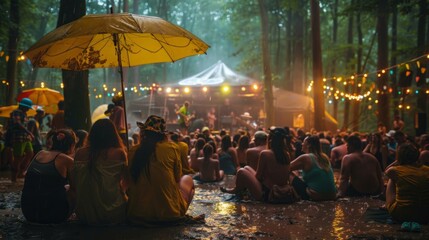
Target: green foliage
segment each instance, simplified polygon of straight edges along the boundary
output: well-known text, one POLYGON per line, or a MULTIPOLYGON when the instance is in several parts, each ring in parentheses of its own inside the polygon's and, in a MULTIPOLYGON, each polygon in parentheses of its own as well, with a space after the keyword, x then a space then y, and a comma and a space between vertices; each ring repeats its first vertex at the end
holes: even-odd
MULTIPOLYGON (((173 63, 155 64, 138 67, 140 82, 144 84, 168 82, 172 83, 196 73, 221 60, 233 69, 245 75, 262 80, 261 33, 260 15, 257 1, 221 0, 206 1, 202 0, 156 0, 136 1, 129 0, 129 8, 132 13, 135 1, 139 4, 137 13, 162 17, 192 32, 211 46, 206 56, 192 57, 173 63)), ((333 11, 335 0, 320 0, 320 21, 324 72, 326 77, 338 76, 349 76, 357 71, 349 66, 356 66, 358 45, 356 21, 354 25, 354 37, 352 45, 347 44, 348 18, 360 14, 363 39, 362 54, 366 65, 365 72, 377 71, 377 42, 372 46, 372 40, 376 36, 377 14, 377 0, 358 1, 338 1, 338 12, 333 11), (333 45, 333 18, 336 13, 338 18, 338 28, 337 41, 333 45), (353 48, 353 59, 347 62, 346 57, 349 47, 353 48), (329 73, 335 59, 335 73, 329 73)), ((296 0, 265 0, 269 18, 269 34, 273 82, 277 86, 285 79, 286 69, 293 69, 293 48, 290 59, 286 59, 289 41, 303 41, 305 62, 304 77, 308 83, 312 79, 310 12, 308 1, 296 0), (295 13, 301 13, 304 17, 304 37, 300 39, 293 35, 294 19, 295 13)), ((21 17, 19 50, 24 51, 44 35, 55 28, 60 0, 29 0, 20 2, 20 13, 21 17)), ((389 57, 396 56, 399 63, 415 57, 420 50, 416 48, 417 44, 418 0, 392 0, 387 11, 391 12, 395 3, 398 8, 398 28, 397 51, 389 53, 389 57)), ((0 41, 0 53, 7 49, 9 21, 9 1, 0 1, 0 41)), ((57 86, 61 83, 61 71, 53 69, 39 69, 36 78, 38 82, 42 81, 57 86)), ((105 79, 114 79, 118 77, 117 70, 90 70, 90 86, 101 85, 105 79)), ((109 9, 110 1, 87 0, 87 14, 105 14, 109 9)), ((30 62, 19 63, 19 78, 25 81, 32 75, 30 62)), ((6 76, 5 57, 0 55, 0 80, 6 76)), ((367 119, 365 115, 373 113, 375 108, 368 110, 368 103, 362 102, 362 119, 367 119)), ((366 88, 377 80, 372 76, 367 79, 366 88)), ((117 13, 119 3, 124 1, 114 0, 117 13)))

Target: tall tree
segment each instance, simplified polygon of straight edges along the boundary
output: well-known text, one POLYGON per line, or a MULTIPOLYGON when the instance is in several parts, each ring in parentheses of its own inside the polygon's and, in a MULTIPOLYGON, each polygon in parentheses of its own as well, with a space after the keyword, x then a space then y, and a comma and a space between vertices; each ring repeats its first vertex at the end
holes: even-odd
MULTIPOLYGON (((377 70, 387 69, 388 65, 388 11, 385 10, 388 9, 388 0, 379 0, 377 8, 377 40, 378 44, 377 59, 377 70)), ((378 100, 378 122, 383 123, 390 130, 389 102, 388 85, 388 74, 384 74, 380 73, 380 76, 377 81, 377 87, 379 91, 378 100)))
MULTIPOLYGON (((332 38, 332 46, 336 46, 337 45, 338 27, 338 0, 334 1, 333 9, 332 38)), ((330 76, 331 75, 332 76, 337 73, 336 72, 337 58, 332 56, 330 76)), ((333 115, 334 119, 338 119, 338 101, 334 98, 333 105, 333 115)), ((335 90, 336 88, 336 80, 335 78, 332 82, 332 85, 335 90)))
POLYGON ((320 26, 320 9, 318 0, 311 0, 311 20, 312 40, 313 62, 314 99, 314 125, 315 129, 320 131, 325 129, 325 107, 324 102, 323 83, 322 60, 321 49, 320 26))
MULTIPOLYGON (((427 15, 427 0, 419 0, 418 30, 417 33, 417 47, 419 55, 424 55, 427 47, 426 32, 426 23, 428 18, 427 15)), ((427 113, 428 112, 427 105, 428 98, 426 93, 423 91, 419 91, 417 98, 417 115, 418 125, 416 129, 416 135, 419 136, 422 134, 426 133, 427 129, 427 122, 428 118, 427 113)), ((428 61, 423 59, 420 65, 426 67, 428 61)))
POLYGON ((261 39, 262 48, 262 52, 264 75, 264 89, 265 105, 266 119, 265 126, 267 127, 272 126, 274 122, 273 95, 272 83, 271 70, 270 57, 268 37, 268 32, 269 28, 268 23, 268 15, 265 6, 265 0, 258 0, 260 13, 262 34, 261 39))
POLYGON ((7 98, 6 99, 8 105, 11 105, 15 103, 15 99, 17 94, 17 86, 18 88, 17 79, 17 62, 18 52, 19 32, 20 19, 19 8, 19 0, 10 0, 10 6, 9 19, 10 17, 9 33, 8 50, 7 50, 9 58, 7 62, 7 73, 6 77, 8 84, 8 90, 6 94, 7 98))
MULTIPOLYGON (((348 17, 347 38, 347 45, 346 58, 347 68, 345 68, 351 72, 355 71, 353 67, 352 67, 354 60, 353 37, 353 27, 354 17, 353 13, 350 13, 348 17)), ((350 122, 349 118, 350 114, 350 105, 351 101, 349 98, 345 98, 344 110, 343 125, 343 129, 346 129, 350 127, 350 122)), ((349 92, 348 93, 352 90, 354 82, 353 83, 354 79, 348 79, 348 76, 347 79, 347 83, 345 86, 345 92, 349 92)), ((351 0, 350 5, 351 6, 353 6, 353 0, 351 0)))
MULTIPOLYGON (((358 45, 357 56, 357 62, 356 71, 357 75, 361 75, 362 71, 363 48, 363 36, 361 24, 361 16, 360 12, 356 12, 356 21, 358 45)), ((360 121, 359 123, 360 107, 360 102, 361 101, 353 100, 352 105, 352 114, 353 118, 352 130, 355 131, 359 131, 359 127, 360 121)), ((360 79, 356 78, 354 80, 354 94, 355 92, 357 96, 361 94, 361 88, 359 84, 360 79)))
MULTIPOLYGON (((66 125, 75 130, 82 129, 89 130, 91 125, 88 83, 88 77, 89 73, 88 70, 84 71, 78 71, 62 70, 62 74, 64 86, 65 120, 66 125)), ((59 13, 58 16, 57 27, 58 27, 71 22, 85 15, 86 11, 86 5, 85 0, 67 1, 69 0, 61 0, 59 13)))
POLYGON ((293 20, 294 21, 293 28, 294 45, 293 50, 293 57, 294 57, 293 61, 292 76, 293 82, 291 90, 300 94, 304 94, 305 85, 304 76, 305 71, 304 68, 304 11, 304 1, 298 1, 298 8, 294 11, 294 15, 293 20))

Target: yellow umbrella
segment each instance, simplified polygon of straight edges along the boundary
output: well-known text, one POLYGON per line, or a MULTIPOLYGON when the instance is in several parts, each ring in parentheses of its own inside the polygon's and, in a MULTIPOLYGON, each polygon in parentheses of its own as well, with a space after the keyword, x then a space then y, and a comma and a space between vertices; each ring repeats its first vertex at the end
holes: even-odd
POLYGON ((27 98, 31 99, 34 105, 45 106, 53 105, 57 105, 59 101, 64 100, 64 98, 62 94, 58 91, 48 88, 34 88, 32 89, 28 89, 23 91, 18 95, 17 99, 18 103, 23 98, 27 98))
POLYGON ((108 108, 108 104, 103 104, 99 106, 93 111, 91 118, 92 123, 95 123, 97 120, 105 118, 107 118, 109 117, 105 115, 105 112, 108 108))
MULTIPOLYGON (((0 107, 0 117, 4 117, 8 118, 10 117, 10 113, 14 110, 18 108, 18 105, 11 105, 9 106, 4 106, 0 107)), ((36 115, 36 111, 33 109, 29 109, 26 114, 28 115, 26 116, 34 116, 36 115)))
POLYGON ((85 70, 93 68, 127 67, 153 63, 172 62, 186 57, 205 53, 209 46, 190 32, 158 17, 144 16, 126 13, 120 14, 109 14, 87 15, 51 31, 24 53, 31 61, 34 67, 58 68, 72 70, 85 70))
MULTIPOLYGON (((205 54, 209 46, 190 32, 161 18, 149 16, 144 16, 127 13, 109 14, 87 15, 55 29, 43 37, 23 54, 31 60, 34 67, 53 68, 58 68, 70 70, 85 70, 95 68, 119 67, 119 71, 121 78, 121 84, 122 96, 125 96, 124 91, 123 66, 128 67, 151 63, 172 62, 193 55, 205 54)), ((125 121, 127 122, 126 108, 124 108, 125 114, 125 121)))

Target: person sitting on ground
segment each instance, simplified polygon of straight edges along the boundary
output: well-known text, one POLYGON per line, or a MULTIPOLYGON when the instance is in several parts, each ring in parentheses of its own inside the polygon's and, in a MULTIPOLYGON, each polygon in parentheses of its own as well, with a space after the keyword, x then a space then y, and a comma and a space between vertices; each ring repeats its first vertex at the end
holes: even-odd
POLYGON ((285 139, 287 135, 283 128, 276 128, 270 131, 268 149, 261 151, 259 165, 256 171, 248 165, 238 170, 236 177, 235 187, 231 189, 221 187, 220 191, 240 196, 247 188, 254 200, 261 201, 268 201, 270 191, 275 184, 280 186, 288 184, 289 176, 290 157, 288 153, 285 149, 285 139))
POLYGON ((372 155, 368 153, 362 152, 362 142, 358 136, 350 136, 347 140, 347 146, 348 154, 343 158, 339 180, 339 188, 338 197, 351 196, 361 196, 378 195, 384 192, 384 183, 382 177, 382 172, 381 167, 377 159, 372 155))
MULTIPOLYGON (((330 161, 332 168, 340 169, 341 167, 341 162, 343 158, 347 153, 347 146, 342 137, 340 136, 338 136, 335 141, 335 146, 332 148, 330 157, 330 161)), ((347 138, 347 134, 344 139, 345 141, 347 138)))
POLYGON ((166 124, 164 119, 155 115, 150 115, 144 124, 139 122, 137 123, 141 130, 141 144, 130 149, 130 168, 131 182, 130 180, 128 207, 127 209, 128 219, 131 224, 144 225, 175 224, 182 220, 186 220, 186 213, 191 203, 195 192, 193 180, 189 175, 182 175, 181 163, 179 150, 176 144, 169 141, 165 133, 166 129, 166 124))
POLYGON ((383 171, 385 170, 387 166, 388 154, 388 149, 386 145, 384 143, 382 137, 379 133, 373 133, 368 136, 368 143, 362 152, 366 152, 372 154, 378 160, 382 170, 383 171))
POLYGON ((113 122, 119 134, 124 145, 127 146, 128 144, 127 128, 125 118, 125 104, 124 97, 121 95, 116 95, 112 97, 112 101, 114 104, 114 106, 111 110, 111 114, 109 115, 109 119, 113 122))
POLYGON ((57 224, 66 221, 71 214, 74 204, 73 192, 67 190, 67 187, 73 163, 73 159, 70 155, 74 154, 74 149, 76 137, 73 131, 68 129, 60 129, 52 132, 52 146, 50 150, 41 150, 38 154, 34 156, 26 172, 21 198, 21 208, 24 216, 30 223, 47 224, 57 224))
POLYGON ((224 171, 225 174, 230 175, 235 175, 240 166, 238 162, 237 154, 236 150, 232 145, 232 141, 230 135, 226 135, 222 138, 220 147, 217 152, 220 165, 220 169, 224 171))
POLYGON ((419 156, 419 151, 412 143, 404 143, 397 149, 397 163, 387 169, 386 174, 389 179, 386 190, 386 206, 390 214, 395 221, 403 222, 404 221, 410 222, 427 223, 429 219, 429 167, 424 165, 420 164, 418 160, 419 156))
POLYGON ((202 135, 199 137, 205 138, 203 139, 207 142, 206 143, 210 141, 214 141, 214 138, 212 137, 211 130, 207 127, 203 127, 201 131, 202 135))
POLYGON ((243 167, 247 165, 246 158, 246 152, 249 147, 250 140, 248 136, 246 135, 241 135, 240 139, 238 141, 238 145, 236 149, 238 160, 240 167, 243 167))
POLYGON ((248 149, 247 148, 246 154, 245 156, 247 165, 252 168, 256 171, 257 167, 259 163, 259 156, 261 152, 267 148, 267 142, 268 134, 264 131, 259 131, 255 132, 253 141, 255 145, 256 146, 248 149))
POLYGON ((182 166, 182 176, 188 174, 195 174, 195 172, 190 166, 188 160, 188 145, 180 139, 182 139, 180 132, 175 132, 170 135, 170 137, 171 141, 177 144, 178 148, 179 146, 181 160, 182 166))
POLYGON ((76 214, 80 222, 90 225, 103 225, 118 224, 126 221, 126 209, 127 197, 125 193, 128 173, 127 166, 127 157, 123 143, 112 121, 108 119, 101 119, 96 121, 90 130, 86 146, 78 150, 75 155, 73 174, 71 185, 71 189, 76 192, 76 214))
POLYGON ((76 130, 75 133, 77 137, 77 142, 75 146, 75 152, 86 145, 88 136, 89 133, 86 130, 82 129, 78 129, 80 130, 76 130))
POLYGON ((429 134, 424 134, 420 136, 420 142, 419 140, 420 149, 419 162, 422 164, 429 165, 429 134))
POLYGON ((203 157, 203 152, 202 150, 204 146, 206 143, 204 139, 203 138, 199 138, 196 143, 193 149, 191 149, 189 156, 189 166, 196 172, 200 171, 199 170, 199 166, 197 162, 197 160, 199 157, 203 157))
POLYGON ((209 182, 220 181, 224 178, 224 173, 220 168, 219 164, 219 160, 212 158, 214 151, 214 150, 211 144, 208 143, 204 145, 203 149, 204 157, 202 157, 198 158, 197 162, 200 170, 197 179, 204 182, 209 182))
POLYGON ((303 200, 323 201, 326 200, 335 200, 337 191, 334 178, 333 170, 332 170, 328 156, 322 151, 318 135, 312 135, 305 138, 303 142, 303 149, 306 154, 300 156, 291 162, 290 169, 292 171, 302 170, 302 180, 297 173, 292 172, 290 181, 297 192, 303 200))

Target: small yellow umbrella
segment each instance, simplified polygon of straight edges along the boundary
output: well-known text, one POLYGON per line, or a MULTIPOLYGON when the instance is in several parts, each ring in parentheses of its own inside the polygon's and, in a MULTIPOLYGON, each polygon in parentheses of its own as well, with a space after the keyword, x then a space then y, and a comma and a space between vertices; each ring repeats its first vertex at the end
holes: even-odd
MULTIPOLYGON (((4 117, 9 118, 11 112, 18 108, 18 105, 11 105, 9 106, 4 106, 0 107, 0 117, 4 117)), ((34 116, 36 115, 36 111, 33 109, 29 109, 26 114, 28 115, 26 116, 34 116)))
POLYGON ((31 99, 34 105, 45 106, 54 105, 58 104, 59 101, 64 100, 64 98, 62 94, 58 91, 48 88, 32 88, 34 89, 29 89, 22 91, 18 96, 16 101, 20 102, 22 98, 27 98, 31 99))

